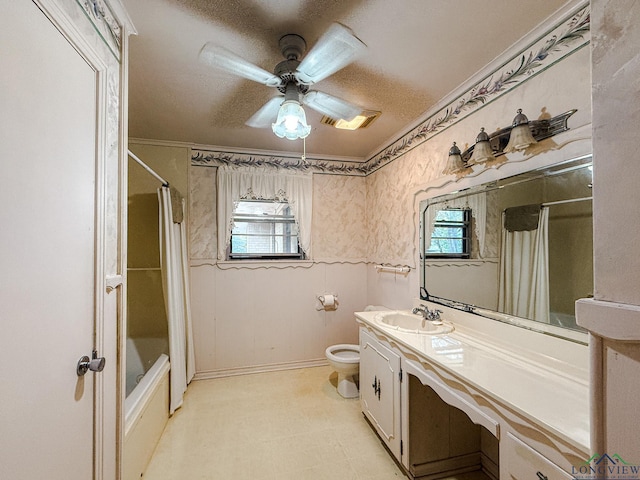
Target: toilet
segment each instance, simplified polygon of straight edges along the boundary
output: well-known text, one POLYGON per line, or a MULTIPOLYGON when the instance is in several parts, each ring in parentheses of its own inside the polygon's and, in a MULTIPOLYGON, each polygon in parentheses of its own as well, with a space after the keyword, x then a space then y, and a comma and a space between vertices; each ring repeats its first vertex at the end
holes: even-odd
POLYGON ((337 390, 340 395, 345 398, 355 398, 359 396, 358 387, 356 383, 356 378, 359 372, 360 350, 359 345, 345 344, 339 344, 328 347, 325 352, 326 357, 332 367, 338 374, 338 381, 337 390))

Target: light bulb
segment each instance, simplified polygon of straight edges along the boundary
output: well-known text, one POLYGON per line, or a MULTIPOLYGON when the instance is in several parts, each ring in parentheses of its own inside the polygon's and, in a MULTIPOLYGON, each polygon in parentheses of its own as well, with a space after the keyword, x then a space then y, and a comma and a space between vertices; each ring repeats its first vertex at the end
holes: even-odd
POLYGON ((287 115, 289 116, 285 117, 284 124, 286 130, 289 131, 295 131, 297 127, 298 123, 298 119, 297 117, 292 115, 287 115))

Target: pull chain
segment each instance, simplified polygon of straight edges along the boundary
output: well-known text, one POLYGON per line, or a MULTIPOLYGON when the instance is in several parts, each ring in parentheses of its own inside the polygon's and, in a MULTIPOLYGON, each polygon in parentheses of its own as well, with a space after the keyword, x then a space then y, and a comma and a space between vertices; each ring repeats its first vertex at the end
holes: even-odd
POLYGON ((303 140, 303 153, 301 159, 304 164, 306 161, 306 137, 304 137, 303 140))

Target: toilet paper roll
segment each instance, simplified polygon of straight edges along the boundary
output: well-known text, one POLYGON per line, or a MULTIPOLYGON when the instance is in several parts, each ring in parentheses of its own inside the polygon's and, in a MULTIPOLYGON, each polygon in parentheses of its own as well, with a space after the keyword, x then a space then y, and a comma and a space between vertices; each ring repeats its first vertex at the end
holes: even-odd
POLYGON ((322 296, 321 295, 320 300, 325 309, 331 309, 335 307, 335 296, 330 294, 326 294, 322 296))

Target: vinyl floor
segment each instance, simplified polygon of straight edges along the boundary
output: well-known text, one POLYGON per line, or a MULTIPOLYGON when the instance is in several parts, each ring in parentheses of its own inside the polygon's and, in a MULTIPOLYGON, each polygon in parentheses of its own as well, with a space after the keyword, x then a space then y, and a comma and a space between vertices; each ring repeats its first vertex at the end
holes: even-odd
POLYGON ((407 478, 388 452, 361 413, 359 399, 343 399, 336 391, 337 375, 329 366, 237 376, 192 382, 186 394, 184 404, 169 421, 144 476, 144 480, 257 479, 263 480, 314 479, 349 480, 386 480, 407 478))

